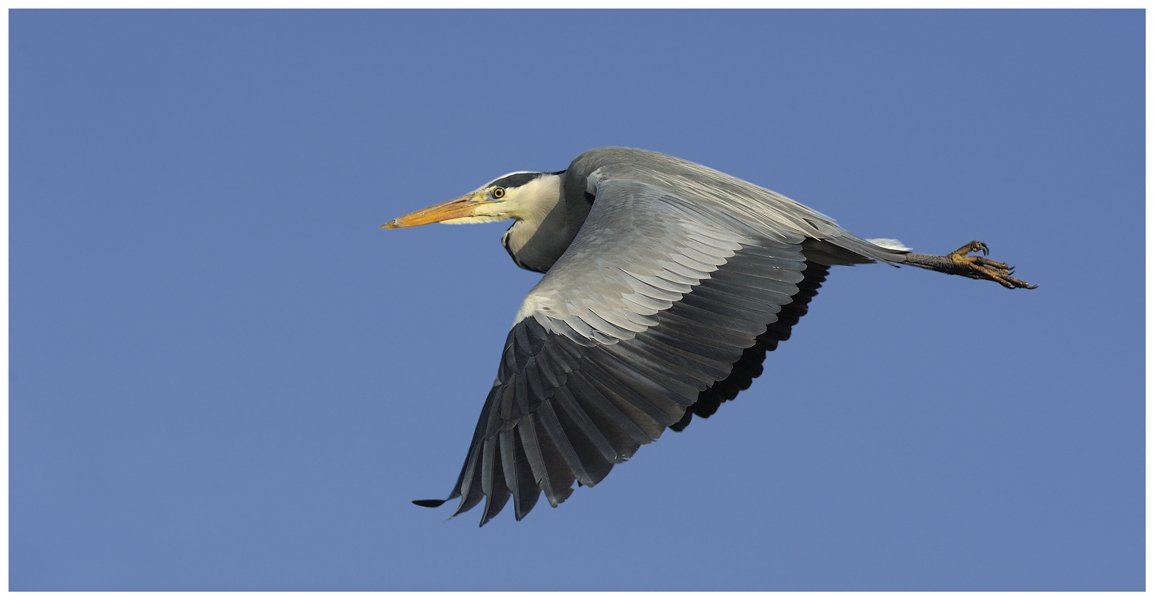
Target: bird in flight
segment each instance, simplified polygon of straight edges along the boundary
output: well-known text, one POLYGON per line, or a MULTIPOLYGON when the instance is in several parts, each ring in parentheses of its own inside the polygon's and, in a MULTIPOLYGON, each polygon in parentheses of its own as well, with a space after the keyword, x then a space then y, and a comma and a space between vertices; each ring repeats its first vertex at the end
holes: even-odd
POLYGON ((481 526, 498 514, 512 497, 515 519, 521 520, 543 495, 553 508, 571 496, 574 482, 591 487, 667 428, 680 432, 695 418, 707 418, 761 374, 765 354, 787 339, 833 266, 876 262, 912 266, 994 282, 1011 289, 1037 287, 1014 277, 1010 265, 989 259, 987 245, 975 240, 944 256, 915 253, 894 239, 860 239, 818 212, 771 190, 692 162, 647 150, 609 147, 585 151, 562 172, 511 172, 461 197, 390 220, 381 228, 392 229, 435 223, 477 223, 513 219, 501 242, 517 266, 545 274, 522 303, 503 349, 495 382, 484 404, 459 477, 446 500, 416 500, 416 505, 435 507, 459 497, 454 517, 484 502, 481 526))

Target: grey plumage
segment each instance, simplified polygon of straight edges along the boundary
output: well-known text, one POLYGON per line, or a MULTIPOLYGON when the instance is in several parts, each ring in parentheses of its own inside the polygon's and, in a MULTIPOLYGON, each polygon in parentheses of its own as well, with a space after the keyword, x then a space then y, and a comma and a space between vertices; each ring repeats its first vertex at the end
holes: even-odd
MULTIPOLYGON (((519 266, 546 273, 525 299, 505 344, 494 384, 483 407, 459 477, 447 499, 460 498, 455 515, 471 509, 483 500, 482 525, 499 513, 511 497, 518 521, 533 508, 542 492, 553 507, 570 496, 574 482, 591 487, 667 428, 684 429, 694 417, 708 417, 760 375, 763 356, 789 337, 833 265, 906 262, 912 254, 889 243, 876 243, 851 235, 827 217, 777 193, 714 170, 655 152, 624 148, 600 148, 579 155, 564 173, 512 174, 495 180, 470 196, 389 222, 389 228, 446 220, 461 222, 516 218, 501 241, 519 266)), ((917 258, 916 265, 946 271, 917 258)), ((433 507, 444 501, 427 500, 417 503, 433 507)))

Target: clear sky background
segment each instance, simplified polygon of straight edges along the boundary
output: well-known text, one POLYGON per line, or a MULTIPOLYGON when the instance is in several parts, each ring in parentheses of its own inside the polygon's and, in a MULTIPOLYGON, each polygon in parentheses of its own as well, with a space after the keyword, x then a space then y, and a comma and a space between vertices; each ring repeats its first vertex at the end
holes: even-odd
POLYGON ((800 12, 15 11, 10 18, 11 193, 10 581, 17 590, 560 590, 1141 589, 1144 584, 1143 224, 1144 214, 1144 25, 1141 11, 800 12), (559 170, 584 149, 605 145, 643 146, 701 162, 787 194, 865 237, 896 237, 923 252, 942 253, 978 238, 1040 288, 1031 292, 913 269, 870 266, 836 269, 789 342, 772 354, 755 386, 712 418, 646 446, 593 490, 581 488, 556 511, 543 502, 519 524, 508 509, 483 529, 476 510, 454 519, 408 501, 445 495, 455 481, 513 315, 538 276, 515 268, 498 242, 506 224, 380 231, 377 225, 515 170, 559 170))

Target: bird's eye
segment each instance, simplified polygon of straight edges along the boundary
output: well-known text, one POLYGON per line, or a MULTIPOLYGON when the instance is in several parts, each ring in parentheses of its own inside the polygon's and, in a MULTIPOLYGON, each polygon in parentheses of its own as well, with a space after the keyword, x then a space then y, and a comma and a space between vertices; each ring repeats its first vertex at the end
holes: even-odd
POLYGON ((494 187, 491 192, 492 197, 496 199, 500 199, 504 198, 506 194, 506 190, 501 187, 494 187))

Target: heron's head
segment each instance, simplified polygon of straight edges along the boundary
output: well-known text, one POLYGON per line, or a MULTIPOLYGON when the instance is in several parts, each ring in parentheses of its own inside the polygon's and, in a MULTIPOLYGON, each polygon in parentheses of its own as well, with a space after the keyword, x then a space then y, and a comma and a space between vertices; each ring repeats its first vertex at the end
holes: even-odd
POLYGON ((521 220, 537 220, 555 206, 560 198, 562 172, 555 173, 541 172, 516 172, 502 176, 459 198, 416 211, 390 221, 380 227, 388 229, 409 227, 439 222, 453 224, 480 223, 512 219, 521 220))

